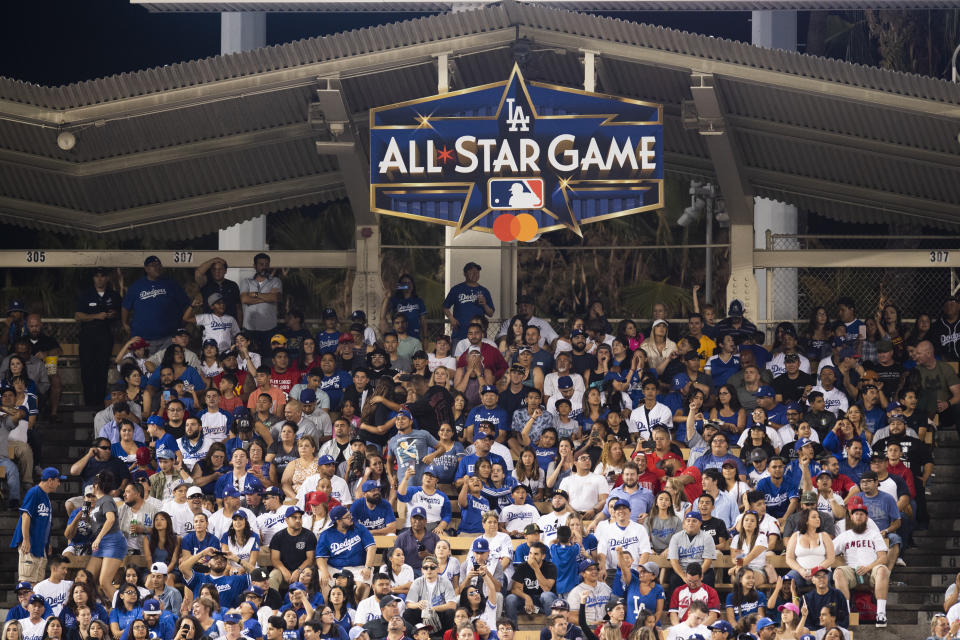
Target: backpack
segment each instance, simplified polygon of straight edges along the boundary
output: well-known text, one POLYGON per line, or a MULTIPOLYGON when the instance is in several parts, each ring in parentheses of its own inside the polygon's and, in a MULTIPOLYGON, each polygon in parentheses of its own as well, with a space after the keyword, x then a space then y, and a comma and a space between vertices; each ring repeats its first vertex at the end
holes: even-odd
POLYGON ((859 615, 860 624, 867 622, 871 623, 876 621, 877 611, 876 601, 873 594, 868 591, 855 591, 853 594, 853 600, 854 606, 859 615))

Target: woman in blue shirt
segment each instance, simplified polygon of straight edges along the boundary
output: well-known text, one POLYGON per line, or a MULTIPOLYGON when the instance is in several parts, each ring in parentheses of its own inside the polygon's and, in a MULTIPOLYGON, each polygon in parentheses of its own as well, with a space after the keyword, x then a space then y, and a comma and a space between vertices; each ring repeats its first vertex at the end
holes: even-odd
POLYGON ((120 596, 117 605, 110 613, 109 618, 109 622, 112 635, 116 638, 120 637, 123 630, 130 626, 133 621, 142 617, 142 611, 140 593, 138 587, 132 584, 124 584, 120 590, 120 596))
POLYGON ((333 612, 335 622, 342 628, 344 632, 349 634, 349 631, 352 626, 353 617, 356 615, 356 611, 350 606, 344 589, 335 585, 330 590, 328 597, 328 606, 333 612))
POLYGON ((461 458, 467 454, 461 442, 454 440, 454 429, 449 425, 445 423, 439 427, 438 436, 439 444, 443 446, 433 450, 424 457, 423 462, 428 465, 426 469, 430 470, 437 478, 440 484, 452 484, 461 458), (437 454, 442 447, 443 453, 437 454))
POLYGON ((625 621, 632 624, 643 626, 643 622, 637 622, 641 610, 650 611, 654 616, 658 623, 663 615, 665 604, 665 593, 663 587, 656 582, 660 572, 658 565, 651 560, 639 566, 639 570, 632 570, 626 575, 618 568, 612 589, 615 596, 623 597, 626 605, 626 614, 625 621))
POLYGON ((137 450, 145 444, 134 440, 134 434, 135 430, 133 424, 130 420, 125 419, 120 422, 119 429, 120 441, 111 445, 111 455, 118 458, 126 464, 132 469, 137 466, 137 450))
POLYGON ((755 588, 756 580, 756 573, 750 569, 738 572, 734 577, 731 591, 726 600, 726 613, 727 621, 734 625, 743 617, 755 613, 761 617, 765 615, 766 605, 766 596, 755 588))
POLYGON ((482 520, 482 515, 490 509, 490 503, 482 493, 482 484, 479 478, 475 476, 468 476, 461 489, 458 499, 461 509, 461 517, 458 534, 478 534, 483 533, 482 520))
POLYGON ((59 617, 64 627, 67 632, 76 628, 78 624, 76 613, 80 605, 90 607, 92 619, 109 623, 110 615, 103 605, 96 602, 90 585, 83 582, 74 582, 68 593, 67 599, 62 609, 59 617))
POLYGON ((176 343, 167 348, 160 365, 149 378, 147 383, 150 387, 161 388, 161 371, 168 367, 172 368, 174 379, 183 381, 195 390, 202 390, 206 388, 205 380, 196 369, 186 363, 184 348, 176 343))

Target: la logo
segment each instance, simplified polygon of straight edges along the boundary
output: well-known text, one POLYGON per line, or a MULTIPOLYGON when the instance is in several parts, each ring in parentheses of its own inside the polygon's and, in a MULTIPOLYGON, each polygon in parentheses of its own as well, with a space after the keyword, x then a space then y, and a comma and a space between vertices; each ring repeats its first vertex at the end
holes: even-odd
POLYGON ((529 116, 525 116, 522 106, 518 105, 514 106, 515 98, 506 98, 508 116, 505 122, 510 125, 508 131, 513 132, 519 131, 526 132, 530 129, 528 127, 530 119, 529 116))

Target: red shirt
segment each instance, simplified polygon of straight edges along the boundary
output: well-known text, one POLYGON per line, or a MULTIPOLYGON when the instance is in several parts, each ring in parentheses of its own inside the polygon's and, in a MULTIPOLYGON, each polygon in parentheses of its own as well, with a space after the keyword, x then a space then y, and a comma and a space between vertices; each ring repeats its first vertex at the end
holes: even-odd
POLYGON ((916 499, 916 490, 912 471, 901 461, 895 465, 891 464, 888 464, 888 472, 891 474, 895 474, 901 477, 907 486, 911 499, 916 499))
MULTIPOLYGON (((630 623, 623 621, 620 626, 620 631, 622 639, 625 640, 629 637, 634 625, 630 623)), ((602 633, 603 628, 606 623, 601 623, 596 626, 595 630, 595 634, 598 638, 602 636, 601 631, 602 633)))
POLYGON ((656 494, 660 490, 661 482, 661 477, 649 469, 648 469, 643 474, 638 475, 638 484, 656 494))
MULTIPOLYGON (((480 347, 484 368, 490 369, 494 376, 495 380, 500 379, 507 371, 507 363, 498 349, 482 341, 480 347)), ((469 347, 457 360, 457 368, 465 368, 469 351, 469 347)))
POLYGON ((851 488, 857 487, 857 484, 853 482, 851 478, 844 474, 839 474, 838 477, 834 478, 832 482, 832 490, 840 495, 845 499, 847 496, 851 488))
POLYGON ((702 495, 702 476, 700 470, 693 465, 682 470, 679 475, 686 475, 694 478, 694 481, 688 484, 683 489, 688 501, 692 504, 696 504, 697 499, 702 495))
POLYGON ((286 394, 289 394, 290 389, 295 385, 299 383, 302 377, 302 373, 296 368, 291 367, 282 373, 275 371, 277 370, 271 367, 270 380, 271 386, 278 388, 286 394))
POLYGON ((717 592, 711 587, 705 584, 701 584, 700 588, 695 591, 691 591, 689 586, 685 585, 679 588, 675 589, 672 595, 669 612, 678 614, 679 620, 681 622, 686 621, 691 601, 699 601, 705 603, 709 611, 720 613, 720 602, 717 592))

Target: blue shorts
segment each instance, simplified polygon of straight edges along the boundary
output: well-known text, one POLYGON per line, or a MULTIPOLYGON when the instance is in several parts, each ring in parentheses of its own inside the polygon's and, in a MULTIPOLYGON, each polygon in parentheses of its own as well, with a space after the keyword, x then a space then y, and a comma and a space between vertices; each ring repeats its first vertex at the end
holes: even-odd
POLYGON ((101 540, 98 550, 93 552, 93 557, 116 559, 123 559, 127 554, 128 547, 123 533, 119 531, 105 535, 101 540))
POLYGON ((887 536, 889 546, 893 546, 900 545, 902 548, 902 539, 900 535, 894 532, 889 532, 887 536))

